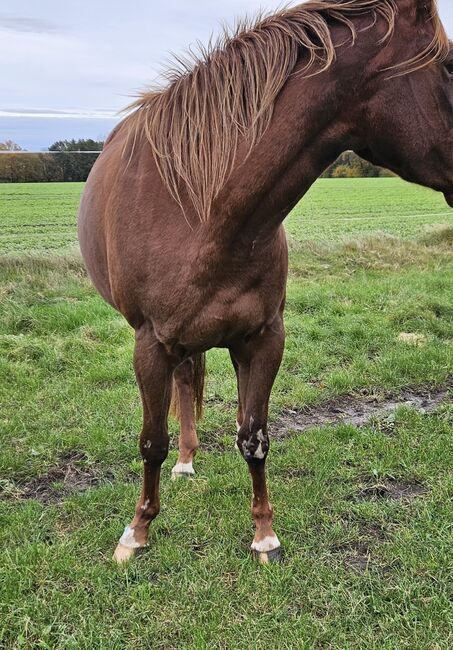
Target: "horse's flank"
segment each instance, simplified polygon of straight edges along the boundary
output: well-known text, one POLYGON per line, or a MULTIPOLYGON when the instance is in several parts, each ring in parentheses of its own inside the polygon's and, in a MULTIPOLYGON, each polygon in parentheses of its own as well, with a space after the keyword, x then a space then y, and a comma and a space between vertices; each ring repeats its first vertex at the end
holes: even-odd
MULTIPOLYGON (((381 37, 383 44, 393 35, 398 9, 395 0, 347 0, 343 1, 311 0, 304 4, 252 22, 242 21, 233 33, 225 31, 220 39, 187 59, 178 59, 179 66, 167 72, 168 87, 144 93, 129 107, 135 111, 126 119, 129 135, 124 154, 133 155, 135 142, 145 134, 153 152, 160 175, 173 197, 184 211, 181 193, 184 189, 201 221, 207 221, 211 215, 212 205, 232 171, 240 143, 245 141, 249 153, 269 127, 277 97, 295 69, 302 47, 307 56, 306 63, 297 73, 305 76, 322 73, 330 68, 336 57, 336 50, 331 35, 331 22, 346 26, 353 44, 357 36, 356 19, 366 15, 370 28, 381 17, 387 27, 381 37)), ((430 6, 428 15, 424 14, 426 2, 420 1, 420 20, 431 20, 434 24, 433 40, 417 56, 393 66, 388 75, 406 74, 445 56, 450 46, 434 5, 430 6)))

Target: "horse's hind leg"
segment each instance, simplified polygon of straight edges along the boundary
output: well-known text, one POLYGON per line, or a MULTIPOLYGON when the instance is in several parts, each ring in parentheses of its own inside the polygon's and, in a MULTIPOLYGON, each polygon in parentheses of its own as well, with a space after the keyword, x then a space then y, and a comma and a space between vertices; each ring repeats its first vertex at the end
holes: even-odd
POLYGON ((265 473, 265 463, 269 448, 269 438, 267 429, 268 404, 272 387, 282 359, 284 344, 284 330, 282 318, 280 314, 272 324, 259 334, 253 337, 247 344, 243 344, 231 350, 232 355, 242 372, 238 377, 248 377, 243 408, 243 420, 238 432, 237 445, 248 465, 252 480, 253 487, 252 514, 257 528, 252 545, 253 552, 263 564, 280 557, 280 543, 272 528, 273 511, 268 498, 265 473))
POLYGON ((135 511, 135 515, 130 525, 125 529, 114 554, 114 558, 119 564, 132 558, 138 549, 147 545, 148 529, 151 522, 160 511, 159 490, 159 483, 161 466, 168 454, 169 440, 167 425, 167 420, 171 394, 171 386, 173 366, 163 347, 157 340, 150 326, 146 324, 136 332, 134 365, 143 405, 143 425, 140 441, 140 446, 144 467, 142 492, 135 511))
POLYGON ((172 471, 172 479, 176 479, 179 477, 189 477, 194 475, 193 462, 198 446, 198 440, 196 432, 196 400, 194 360, 190 357, 174 370, 174 390, 178 393, 174 397, 173 403, 178 403, 174 410, 180 422, 179 453, 178 459, 176 464, 172 471))

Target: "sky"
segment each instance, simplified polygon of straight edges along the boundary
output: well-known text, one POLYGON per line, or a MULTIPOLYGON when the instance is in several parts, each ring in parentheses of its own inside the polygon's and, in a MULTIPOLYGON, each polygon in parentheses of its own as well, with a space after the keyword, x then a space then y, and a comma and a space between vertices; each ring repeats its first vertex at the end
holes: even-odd
MULTIPOLYGON (((157 80, 171 52, 181 53, 198 40, 206 43, 212 33, 217 34, 223 21, 232 25, 235 18, 254 13, 261 8, 272 11, 283 4, 277 0, 195 0, 191 2, 184 0, 130 0, 23 0, 0 0, 0 60, 2 64, 2 79, 0 101, 0 142, 10 138, 26 149, 42 150, 58 139, 90 137, 103 140, 118 120, 117 112, 131 101, 134 94, 157 80)), ((453 37, 453 0, 439 0, 440 11, 448 32, 453 37)))

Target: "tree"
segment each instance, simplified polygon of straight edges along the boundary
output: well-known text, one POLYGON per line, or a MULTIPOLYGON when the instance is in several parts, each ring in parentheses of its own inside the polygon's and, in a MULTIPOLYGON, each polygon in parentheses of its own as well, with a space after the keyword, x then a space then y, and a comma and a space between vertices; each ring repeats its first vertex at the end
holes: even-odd
POLYGON ((42 180, 41 175, 41 162, 32 155, 14 155, 15 152, 20 152, 24 151, 19 145, 11 140, 7 140, 0 143, 0 151, 11 152, 11 154, 6 155, 4 154, 0 155, 0 182, 17 182, 42 180))
POLYGON ((3 142, 0 142, 0 150, 3 151, 22 151, 23 149, 16 143, 11 140, 7 140, 3 142))
POLYGON ((383 170, 380 168, 375 166, 361 158, 352 151, 346 151, 324 172, 323 177, 330 178, 347 177, 377 177, 383 175, 383 170), (352 171, 346 173, 345 168, 348 168, 352 171), (339 172, 335 171, 340 168, 339 172))
POLYGON ((56 142, 49 147, 49 151, 57 151, 63 153, 53 156, 57 159, 61 174, 61 180, 68 181, 86 181, 87 177, 98 156, 97 154, 71 154, 71 151, 102 151, 103 146, 103 142, 87 139, 73 140, 65 140, 56 142))
POLYGON ((358 168, 347 165, 339 165, 332 171, 331 178, 354 178, 358 176, 359 172, 358 168))

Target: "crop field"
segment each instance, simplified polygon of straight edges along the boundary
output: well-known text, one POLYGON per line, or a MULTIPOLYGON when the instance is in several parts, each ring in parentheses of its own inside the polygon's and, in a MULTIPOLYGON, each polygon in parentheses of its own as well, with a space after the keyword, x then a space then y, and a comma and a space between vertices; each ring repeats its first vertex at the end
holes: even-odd
MULTIPOLYGON (((289 235, 296 241, 334 239, 379 231, 398 236, 409 237, 423 232, 426 227, 435 224, 453 224, 453 217, 442 196, 420 187, 407 184, 396 178, 370 179, 319 180, 305 197, 286 222, 289 235)), ((0 186, 0 252, 39 250, 56 251, 76 243, 75 221, 80 197, 83 187, 81 183, 44 183, 40 184, 13 184, 0 186)))
POLYGON ((133 335, 123 319, 99 298, 86 277, 76 246, 76 215, 82 184, 0 185, 0 647, 7 649, 219 649, 446 650, 453 647, 453 406, 453 214, 438 194, 392 179, 319 180, 288 219, 291 264, 286 315, 287 343, 283 365, 274 389, 270 413, 271 450, 267 467, 277 533, 285 549, 282 563, 263 567, 256 566, 248 550, 254 533, 249 510, 251 491, 246 465, 234 449, 236 393, 232 368, 224 350, 209 352, 205 416, 198 426, 201 447, 195 463, 196 480, 170 482, 170 471, 176 459, 177 425, 171 420, 172 449, 162 471, 161 514, 151 526, 148 551, 127 566, 115 567, 110 558, 124 527, 130 520, 140 488, 141 466, 137 444, 141 418, 140 401, 132 369, 133 335))

